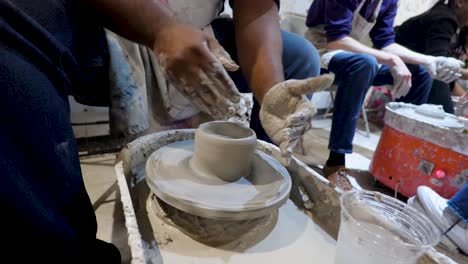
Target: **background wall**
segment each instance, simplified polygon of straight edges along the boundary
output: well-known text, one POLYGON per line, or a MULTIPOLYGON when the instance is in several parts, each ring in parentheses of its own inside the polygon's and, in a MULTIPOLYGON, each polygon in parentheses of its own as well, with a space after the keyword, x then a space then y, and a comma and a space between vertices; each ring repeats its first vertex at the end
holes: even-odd
POLYGON ((283 11, 291 12, 301 14, 305 14, 306 12, 313 0, 281 0, 282 10, 283 11))
POLYGON ((400 5, 395 24, 398 25, 400 24, 409 18, 417 15, 422 13, 426 11, 435 4, 439 0, 400 0, 400 5))

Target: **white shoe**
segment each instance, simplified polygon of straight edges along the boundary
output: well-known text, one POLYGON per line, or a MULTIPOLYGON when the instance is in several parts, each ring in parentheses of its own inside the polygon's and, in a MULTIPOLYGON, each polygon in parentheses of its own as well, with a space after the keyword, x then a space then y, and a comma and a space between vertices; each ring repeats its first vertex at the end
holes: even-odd
MULTIPOLYGON (((451 252, 455 252, 458 253, 458 249, 457 245, 453 242, 446 236, 441 236, 440 239, 440 244, 442 244, 446 249, 447 250, 451 252)), ((409 198, 407 202, 408 204, 409 205, 414 208, 421 213, 427 216, 425 209, 422 206, 417 197, 418 196, 414 196, 410 198, 409 198)), ((441 233, 443 232, 442 230, 441 233)))
POLYGON ((414 208, 418 211, 422 213, 427 216, 424 209, 420 203, 417 197, 418 196, 414 196, 410 198, 409 198, 407 202, 408 204, 409 205, 414 208))
POLYGON ((443 198, 430 188, 425 186, 420 186, 417 190, 417 197, 419 202, 425 210, 427 216, 444 232, 454 224, 458 221, 458 223, 446 234, 464 253, 468 255, 468 225, 458 218, 447 205, 447 199, 443 198))

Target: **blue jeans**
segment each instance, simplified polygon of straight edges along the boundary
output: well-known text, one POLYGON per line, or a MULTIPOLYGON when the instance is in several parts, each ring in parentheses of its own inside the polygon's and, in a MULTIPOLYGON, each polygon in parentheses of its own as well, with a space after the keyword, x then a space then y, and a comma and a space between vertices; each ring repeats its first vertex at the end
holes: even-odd
POLYGON ((465 222, 468 223, 468 185, 465 185, 459 192, 448 201, 448 207, 459 217, 465 222))
MULTIPOLYGON (((282 31, 281 33, 283 44, 283 59, 284 76, 286 80, 291 79, 305 79, 311 77, 317 77, 320 73, 320 58, 318 52, 312 44, 301 36, 290 32, 282 31)), ((237 48, 235 38, 234 25, 231 19, 222 18, 216 20, 212 23, 213 29, 216 37, 220 43, 237 63, 238 61, 237 48)), ((260 106, 256 100, 254 100, 250 127, 256 132, 257 138, 266 141, 271 142, 264 130, 259 119, 259 114, 260 106)), ((229 73, 240 92, 246 93, 251 91, 248 84, 240 69, 239 71, 229 73)))
MULTIPOLYGON (((344 154, 352 153, 352 143, 355 133, 357 123, 366 94, 370 86, 375 85, 389 85, 393 84, 393 79, 388 66, 384 65, 380 68, 375 57, 364 54, 359 54, 348 52, 343 52, 334 56, 329 65, 329 71, 335 73, 335 82, 338 86, 334 105, 334 109, 329 144, 329 150, 344 154)), ((408 94, 397 101, 402 102, 411 103, 419 105, 427 102, 432 83, 432 79, 426 70, 422 66, 416 65, 407 65, 412 74, 412 82, 413 86, 408 94)))

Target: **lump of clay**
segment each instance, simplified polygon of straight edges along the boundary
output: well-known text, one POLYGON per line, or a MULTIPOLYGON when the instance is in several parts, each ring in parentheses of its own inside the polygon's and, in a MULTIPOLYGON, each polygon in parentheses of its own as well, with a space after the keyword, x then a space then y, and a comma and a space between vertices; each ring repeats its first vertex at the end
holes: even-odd
POLYGON ((193 239, 201 243, 212 246, 217 247, 223 246, 229 248, 237 248, 240 243, 244 248, 248 248, 263 240, 269 234, 276 224, 278 215, 278 210, 273 210, 270 214, 257 219, 243 220, 217 220, 200 217, 181 211, 158 199, 153 194, 152 201, 152 205, 160 218, 167 223, 174 226, 193 239))

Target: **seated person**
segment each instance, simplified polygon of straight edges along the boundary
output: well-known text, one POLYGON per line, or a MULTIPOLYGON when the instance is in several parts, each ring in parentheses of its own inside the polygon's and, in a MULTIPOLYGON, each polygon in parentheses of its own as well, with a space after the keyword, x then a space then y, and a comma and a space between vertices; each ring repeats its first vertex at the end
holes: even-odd
POLYGON ((430 188, 425 186, 418 187, 416 197, 408 199, 408 204, 420 210, 440 228, 441 232, 445 235, 463 252, 468 256, 468 185, 466 185, 449 200, 443 198, 430 188))
POLYGON ((336 179, 336 172, 345 168, 345 154, 352 153, 352 144, 359 116, 366 93, 371 85, 393 85, 393 92, 397 101, 411 103, 419 105, 427 102, 432 82, 431 74, 435 79, 442 66, 452 75, 459 71, 461 65, 448 63, 449 59, 429 56, 414 52, 395 43, 395 33, 393 27, 394 20, 397 12, 398 0, 380 0, 376 1, 364 0, 315 0, 309 9, 306 24, 309 28, 305 37, 312 42, 322 55, 322 68, 335 74, 335 83, 338 87, 336 95, 329 144, 330 154, 323 170, 324 176, 328 177, 333 175, 333 181, 338 181, 346 185, 350 184, 344 179, 336 179), (372 40, 373 48, 369 47, 363 43, 368 36, 372 40))
MULTIPOLYGON (((85 88, 89 97, 95 98, 105 86, 108 70, 107 48, 103 27, 108 27, 131 40, 151 48, 163 63, 164 70, 191 100, 213 107, 206 112, 222 117, 239 104, 240 96, 223 66, 232 69, 237 67, 214 38, 197 28, 177 21, 160 1, 145 0, 33 1, 20 1, 0 0, 0 162, 2 181, 0 185, 0 202, 5 229, 1 236, 7 242, 2 249, 6 252, 14 252, 27 241, 27 255, 9 254, 27 263, 120 263, 120 256, 116 247, 96 239, 97 224, 93 208, 83 182, 77 148, 69 118, 68 94, 85 96, 85 88), (218 113, 209 112, 216 108, 218 113)), ((309 92, 307 88, 312 80, 292 80, 284 82, 285 77, 303 78, 318 75, 313 46, 301 44, 301 38, 280 32, 277 1, 269 0, 233 0, 238 59, 244 75, 257 100, 267 106, 295 102, 294 107, 277 109, 260 109, 276 119, 261 123, 278 145, 286 148, 293 137, 285 132, 279 139, 274 134, 287 130, 293 125, 307 125, 313 113, 311 103, 301 94, 309 92), (300 54, 296 45, 303 46, 300 54), (298 114, 304 119, 293 118, 298 114)), ((223 0, 215 1, 196 1, 200 4, 222 6, 223 0)), ((217 13, 203 20, 210 23, 217 13)))
MULTIPOLYGON (((396 34, 396 42, 414 51, 425 54, 435 56, 450 56, 455 55, 453 51, 456 50, 464 50, 465 30, 460 34, 460 41, 454 44, 459 28, 468 27, 468 0, 441 0, 434 5, 431 9, 424 13, 408 20, 401 25, 395 28, 396 34), (454 50, 453 45, 457 47, 454 50)), ((453 88, 453 83, 449 84, 439 80, 435 80, 432 86, 427 103, 442 105, 447 113, 454 113, 454 106, 451 97, 451 91, 453 88)), ((468 79, 468 69, 461 69, 462 79, 468 79)))

